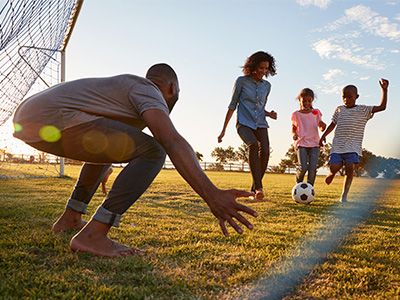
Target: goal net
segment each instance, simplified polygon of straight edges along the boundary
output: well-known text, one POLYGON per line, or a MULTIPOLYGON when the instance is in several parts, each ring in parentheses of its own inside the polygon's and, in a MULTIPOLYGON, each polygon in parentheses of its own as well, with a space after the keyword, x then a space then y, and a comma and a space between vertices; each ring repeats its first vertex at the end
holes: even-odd
POLYGON ((5 178, 27 176, 62 176, 63 166, 59 164, 62 159, 37 151, 12 137, 12 128, 11 117, 19 104, 27 97, 46 88, 63 81, 65 76, 64 54, 83 0, 9 0, 0 2, 1 7, 0 12, 0 157, 0 178, 5 178))

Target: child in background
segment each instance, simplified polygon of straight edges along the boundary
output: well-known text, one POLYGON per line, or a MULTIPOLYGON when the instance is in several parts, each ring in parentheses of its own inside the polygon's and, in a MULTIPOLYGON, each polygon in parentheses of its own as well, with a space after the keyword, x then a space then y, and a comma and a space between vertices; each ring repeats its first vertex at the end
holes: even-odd
POLYGON ((108 193, 107 189, 106 184, 109 178, 113 171, 113 169, 111 165, 108 170, 107 170, 101 183, 101 188, 104 195, 107 195, 108 193))
POLYGON ((315 96, 313 91, 308 88, 302 89, 297 97, 300 105, 300 109, 292 113, 292 130, 294 145, 298 155, 299 167, 296 176, 296 183, 303 182, 306 172, 308 172, 307 178, 307 182, 314 186, 317 170, 317 165, 320 151, 319 144, 319 135, 318 128, 322 131, 324 131, 327 125, 321 120, 322 114, 318 109, 314 109, 312 104, 315 96))
POLYGON ((349 85, 342 89, 342 96, 344 104, 336 108, 331 123, 323 134, 320 140, 321 147, 326 140, 326 136, 336 127, 335 134, 333 140, 329 163, 330 167, 330 174, 326 177, 325 182, 329 185, 333 180, 335 175, 344 164, 346 175, 340 202, 347 202, 347 197, 353 178, 354 166, 360 162, 360 157, 362 153, 362 142, 366 124, 369 119, 371 119, 374 113, 382 111, 386 109, 387 99, 387 93, 389 81, 385 79, 380 79, 380 84, 382 92, 381 102, 379 106, 355 105, 356 101, 359 96, 357 89, 354 85, 349 85))

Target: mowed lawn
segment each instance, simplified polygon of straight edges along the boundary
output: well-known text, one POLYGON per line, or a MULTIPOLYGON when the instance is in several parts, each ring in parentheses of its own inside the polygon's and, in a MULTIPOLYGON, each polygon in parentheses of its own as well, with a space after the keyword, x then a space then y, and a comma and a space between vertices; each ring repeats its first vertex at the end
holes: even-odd
MULTIPOLYGON (((331 226, 326 222, 342 204, 338 202, 343 178, 337 176, 331 186, 326 186, 321 176, 317 178, 316 186, 317 200, 309 205, 296 204, 291 198, 290 192, 294 182, 294 175, 267 174, 264 180, 268 202, 253 202, 243 198, 238 201, 255 209, 260 215, 256 218, 249 217, 255 228, 251 231, 247 230, 241 235, 235 234, 231 228, 229 237, 223 236, 215 219, 204 202, 174 170, 163 170, 149 189, 126 213, 119 228, 112 229, 111 236, 121 242, 147 250, 145 255, 113 259, 94 257, 86 254, 72 253, 67 244, 74 233, 54 234, 50 231, 51 225, 63 210, 78 175, 79 168, 67 166, 66 173, 69 178, 0 179, 0 299, 222 299, 247 298, 246 291, 260 279, 270 274, 282 260, 289 259, 304 238, 311 236, 322 226, 331 226)), ((378 186, 388 187, 377 197, 374 209, 366 219, 361 219, 347 236, 343 236, 338 247, 326 255, 326 259, 304 278, 303 283, 295 286, 285 299, 397 299, 400 295, 400 181, 355 178, 347 207, 354 207, 360 199, 366 198, 378 186)), ((220 188, 248 189, 251 182, 249 173, 229 172, 207 172, 208 177, 220 188)), ((89 213, 93 213, 103 198, 99 189, 89 207, 89 213)), ((111 184, 120 169, 116 169, 109 180, 111 184)))

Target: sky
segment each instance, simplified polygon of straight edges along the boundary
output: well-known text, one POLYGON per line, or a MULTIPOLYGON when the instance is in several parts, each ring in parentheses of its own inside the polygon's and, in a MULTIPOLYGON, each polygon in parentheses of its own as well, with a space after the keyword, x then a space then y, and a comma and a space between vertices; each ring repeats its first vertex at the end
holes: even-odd
MULTIPOLYGON (((296 96, 303 87, 312 88, 317 96, 313 106, 321 110, 325 122, 329 124, 335 108, 342 104, 341 89, 348 84, 357 85, 359 92, 358 104, 379 105, 381 97, 379 78, 386 78, 390 81, 387 111, 376 114, 367 124, 363 147, 377 155, 400 158, 400 71, 400 0, 341 1, 327 0, 217 0, 186 1, 182 0, 95 0, 85 0, 71 38, 66 50, 66 80, 88 77, 102 77, 128 73, 144 76, 148 68, 155 63, 164 62, 170 64, 178 74, 181 92, 179 101, 170 115, 177 129, 193 147, 195 151, 202 153, 205 161, 214 161, 210 154, 215 147, 239 147, 242 143, 235 129, 236 113, 229 123, 223 143, 218 144, 217 137, 221 130, 236 78, 242 75, 241 67, 249 55, 260 50, 268 52, 276 58, 277 75, 268 78, 272 85, 266 109, 277 111, 278 120, 268 119, 270 142, 272 149, 270 165, 278 165, 291 144, 291 113, 300 108, 296 96)), ((333 137, 331 132, 326 141, 331 142, 333 137)))

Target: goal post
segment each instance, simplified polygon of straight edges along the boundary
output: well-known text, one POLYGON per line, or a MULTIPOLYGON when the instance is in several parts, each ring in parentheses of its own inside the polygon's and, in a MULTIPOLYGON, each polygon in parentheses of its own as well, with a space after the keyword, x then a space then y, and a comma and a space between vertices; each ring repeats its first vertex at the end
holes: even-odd
MULTIPOLYGON (((84 0, 6 0, 0 12, 0 128, 11 117, 20 103, 29 95, 55 84, 65 81, 66 63, 65 52, 84 0)), ((59 158, 59 176, 64 176, 64 159, 59 158)))

